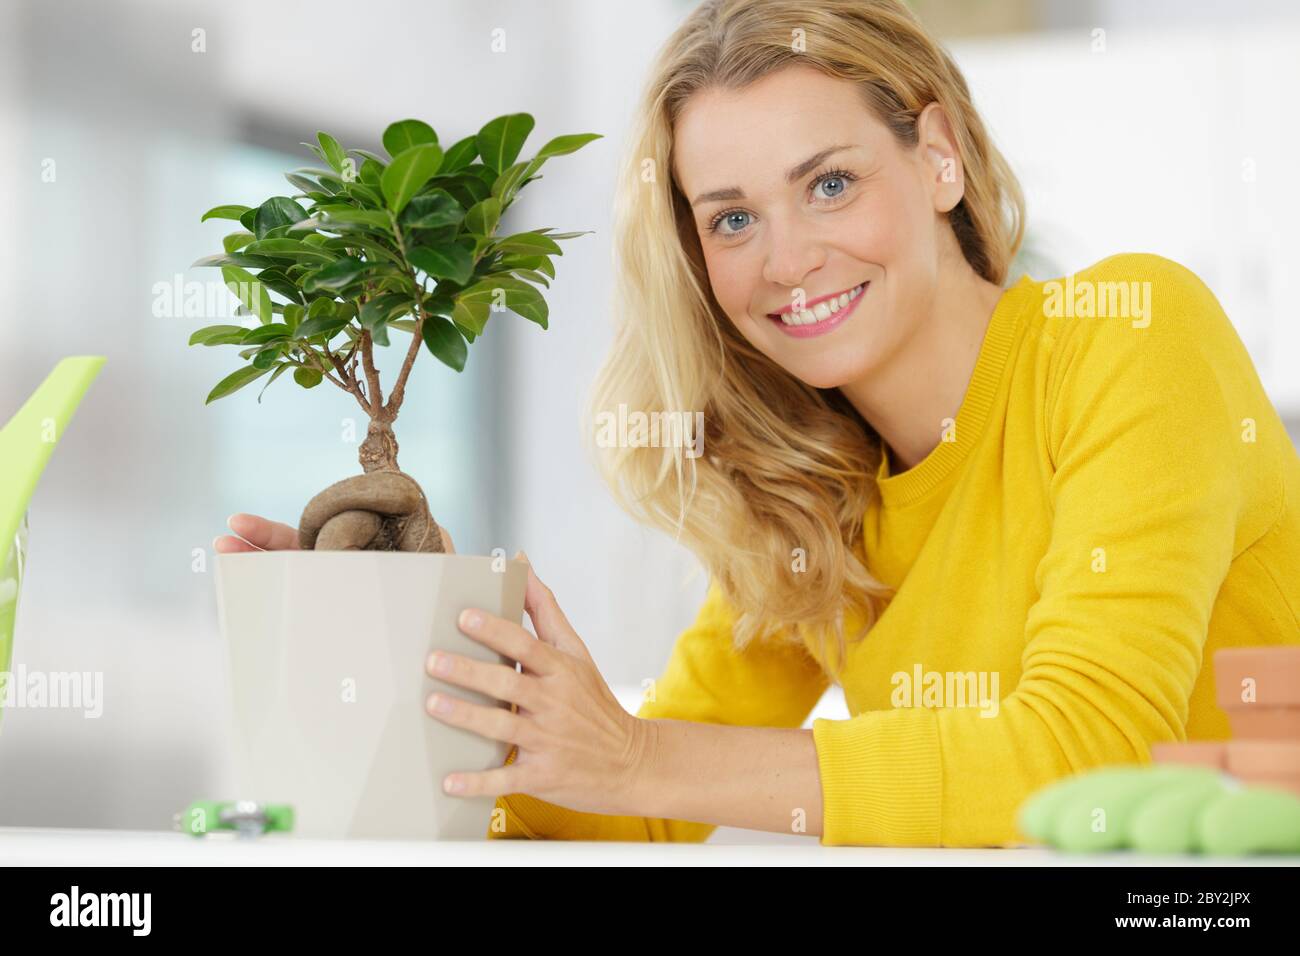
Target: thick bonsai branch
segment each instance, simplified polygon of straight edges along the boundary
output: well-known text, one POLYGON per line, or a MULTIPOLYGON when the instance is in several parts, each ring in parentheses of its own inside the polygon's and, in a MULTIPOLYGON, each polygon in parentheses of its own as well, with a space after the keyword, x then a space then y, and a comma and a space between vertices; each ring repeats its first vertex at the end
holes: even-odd
POLYGON ((412 336, 412 340, 385 409, 390 418, 395 418, 404 399, 404 392, 408 378, 422 343, 422 328, 424 321, 424 312, 418 301, 415 308, 416 322, 412 336))
POLYGON ((354 375, 349 373, 343 359, 331 352, 327 349, 327 357, 338 373, 341 380, 340 386, 353 394, 362 408, 369 416, 373 416, 373 408, 362 391, 354 375))
POLYGON ((402 260, 406 267, 414 292, 414 302, 415 324, 410 345, 384 410, 390 422, 396 418, 403 401, 406 384, 422 343, 422 329, 425 318, 423 307, 423 298, 424 290, 417 278, 415 269, 409 262, 402 234, 395 217, 390 212, 390 219, 395 237, 402 260))
POLYGON ((373 354, 373 343, 370 329, 363 329, 359 340, 361 357, 368 385, 368 393, 371 399, 372 415, 382 407, 383 399, 377 370, 374 365, 373 354))

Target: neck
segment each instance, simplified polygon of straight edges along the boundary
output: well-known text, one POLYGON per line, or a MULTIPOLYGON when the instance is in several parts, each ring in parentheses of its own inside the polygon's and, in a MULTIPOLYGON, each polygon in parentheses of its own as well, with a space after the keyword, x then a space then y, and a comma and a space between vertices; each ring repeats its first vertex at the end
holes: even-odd
POLYGON ((950 281, 941 280, 925 313, 913 325, 915 331, 888 361, 863 379, 840 386, 842 393, 884 440, 897 467, 891 464, 891 472, 906 471, 921 461, 941 442, 945 419, 954 419, 965 396, 991 316, 1004 290, 976 274, 962 258, 959 269, 949 271, 950 281))

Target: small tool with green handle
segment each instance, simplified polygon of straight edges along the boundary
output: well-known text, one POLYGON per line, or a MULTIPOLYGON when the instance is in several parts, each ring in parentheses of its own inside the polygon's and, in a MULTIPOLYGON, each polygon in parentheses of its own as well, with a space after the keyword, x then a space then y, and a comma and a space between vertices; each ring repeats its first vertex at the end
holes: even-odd
POLYGON ((290 805, 265 804, 254 801, 195 801, 174 819, 175 827, 194 836, 200 836, 219 831, 231 831, 241 836, 257 836, 271 832, 291 832, 293 827, 294 813, 290 805))

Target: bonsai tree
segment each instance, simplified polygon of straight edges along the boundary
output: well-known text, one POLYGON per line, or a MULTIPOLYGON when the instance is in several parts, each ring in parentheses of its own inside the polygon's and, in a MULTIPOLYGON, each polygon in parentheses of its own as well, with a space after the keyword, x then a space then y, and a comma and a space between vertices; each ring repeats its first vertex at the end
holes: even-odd
POLYGON ((201 218, 235 220, 244 228, 223 238, 224 253, 201 258, 195 265, 218 267, 238 301, 237 314, 251 318, 246 325, 213 325, 194 332, 189 345, 235 345, 246 364, 217 383, 206 399, 209 404, 269 375, 258 396, 288 369, 297 385, 309 390, 326 381, 354 396, 370 422, 358 454, 363 473, 333 484, 309 501, 299 525, 301 548, 444 552, 442 538, 418 483, 400 470, 394 429, 412 367, 423 348, 458 373, 465 367, 469 345, 481 334, 491 313, 508 309, 546 329, 549 311, 541 290, 555 274, 551 258, 562 254, 559 242, 585 233, 553 233, 550 227, 498 237, 501 216, 549 158, 574 152, 600 135, 578 134, 553 138, 529 160, 516 161, 535 120, 525 112, 497 117, 473 134, 444 149, 431 126, 414 118, 392 123, 381 136, 386 157, 363 149, 346 149, 324 131, 310 147, 327 168, 304 167, 285 174, 297 194, 271 197, 257 206, 221 205, 206 212, 201 218), (374 347, 389 347, 395 339, 403 358, 385 398, 374 347))

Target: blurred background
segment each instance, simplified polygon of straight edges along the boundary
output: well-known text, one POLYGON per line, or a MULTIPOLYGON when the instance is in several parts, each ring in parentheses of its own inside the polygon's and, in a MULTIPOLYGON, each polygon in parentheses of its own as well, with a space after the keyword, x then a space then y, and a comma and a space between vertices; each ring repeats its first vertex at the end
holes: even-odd
MULTIPOLYGON (((186 318, 162 291, 218 277, 188 264, 219 249, 226 223, 198 221, 208 207, 288 194, 283 171, 317 162, 302 144, 323 128, 349 146, 374 147, 389 121, 424 118, 448 145, 500 114, 526 110, 538 120, 524 156, 555 135, 594 131, 606 137, 546 165, 544 187, 524 191, 508 217, 513 229, 595 230, 567 244, 550 293, 550 330, 506 313, 489 324, 461 375, 422 355, 397 424, 403 468, 422 481, 434 513, 464 554, 524 548, 630 710, 698 609, 707 583, 695 559, 664 536, 635 525, 614 504, 583 450, 579 413, 612 338, 610 201, 629 116, 655 50, 694 3, 689 0, 371 0, 363 5, 337 0, 5 0, 0 5, 0 282, 0 423, 9 417, 63 355, 100 354, 109 358, 48 468, 30 508, 30 552, 15 641, 14 668, 104 673, 103 717, 56 709, 7 711, 0 736, 0 825, 160 829, 191 799, 230 796, 224 647, 217 630, 211 543, 233 511, 254 511, 292 524, 315 491, 356 471, 356 442, 366 432, 353 399, 332 387, 305 392, 284 378, 257 400, 259 384, 205 408, 207 391, 240 363, 231 348, 187 348, 190 332, 221 318, 186 318)), ((1151 251, 1182 262, 1208 282, 1233 320, 1294 439, 1300 432, 1300 331, 1294 308, 1300 286, 1294 97, 1300 90, 1300 12, 1290 0, 1124 2, 1096 0, 915 0, 913 8, 954 54, 994 135, 1027 190, 1029 237, 1015 274, 1064 275, 1117 251, 1151 251)), ((814 716, 848 716, 833 692, 814 716)), ((722 829, 714 840, 753 839, 722 829)))

